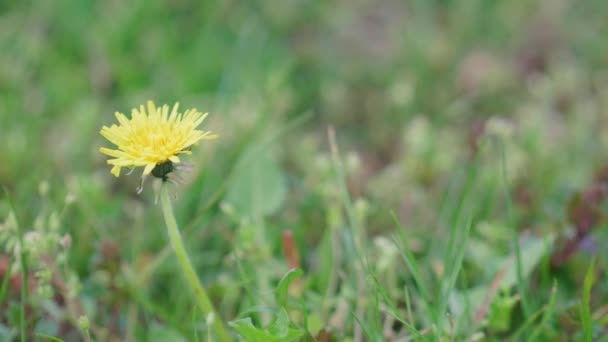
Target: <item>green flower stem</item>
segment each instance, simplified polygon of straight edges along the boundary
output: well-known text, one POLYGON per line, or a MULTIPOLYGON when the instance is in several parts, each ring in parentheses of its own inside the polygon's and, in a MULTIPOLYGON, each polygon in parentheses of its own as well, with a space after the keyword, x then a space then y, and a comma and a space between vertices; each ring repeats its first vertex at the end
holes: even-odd
POLYGON ((170 240, 177 257, 179 264, 186 279, 194 293, 197 303, 205 316, 207 317, 211 314, 213 318, 212 320, 211 327, 214 331, 219 341, 227 342, 232 340, 225 327, 222 320, 216 312, 208 296, 206 291, 200 282, 198 277, 186 252, 181 235, 179 231, 172 207, 167 187, 164 183, 161 188, 161 204, 170 240))

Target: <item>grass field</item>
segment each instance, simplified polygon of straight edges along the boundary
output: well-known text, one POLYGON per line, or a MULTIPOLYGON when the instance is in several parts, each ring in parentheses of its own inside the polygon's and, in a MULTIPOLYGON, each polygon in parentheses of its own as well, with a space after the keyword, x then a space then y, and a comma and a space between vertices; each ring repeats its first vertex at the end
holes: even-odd
POLYGON ((608 221, 608 43, 608 1, 534 0, 231 1, 148 0, 120 1, 0 1, 0 261, 0 341, 366 341, 608 341, 608 221), (169 188, 177 222, 195 270, 215 307, 216 315, 203 314, 171 246, 157 194, 159 182, 149 178, 138 195, 141 170, 114 178, 99 147, 112 147, 100 134, 101 127, 116 124, 115 111, 127 114, 147 101, 210 112, 201 128, 219 134, 219 139, 203 141, 181 160, 193 164, 180 184, 169 188), (231 336, 224 340, 209 327, 215 322, 224 325, 231 336))

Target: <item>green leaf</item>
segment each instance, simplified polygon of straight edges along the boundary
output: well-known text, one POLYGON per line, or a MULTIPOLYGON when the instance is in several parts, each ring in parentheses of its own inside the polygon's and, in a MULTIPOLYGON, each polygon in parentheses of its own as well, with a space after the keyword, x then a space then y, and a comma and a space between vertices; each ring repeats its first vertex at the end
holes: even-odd
MULTIPOLYGON (((450 296, 450 311, 457 314, 462 314, 465 310, 465 303, 468 302, 470 307, 478 310, 493 285, 499 291, 508 291, 517 284, 517 267, 514 252, 512 254, 504 257, 496 263, 501 267, 496 270, 497 273, 503 272, 502 276, 498 278, 498 283, 494 285, 491 281, 484 285, 482 285, 460 292, 454 290, 450 296)), ((525 280, 540 263, 544 255, 549 252, 554 240, 554 236, 549 236, 545 238, 530 237, 526 242, 522 243, 520 252, 522 257, 522 275, 525 280)))
POLYGON ((36 334, 40 334, 50 336, 59 334, 59 327, 57 321, 47 318, 41 318, 36 324, 34 329, 36 333, 36 334))
POLYGON ((286 193, 286 185, 285 178, 276 160, 270 156, 269 152, 259 149, 252 148, 238 161, 232 181, 227 191, 226 201, 234 206, 238 213, 244 216, 258 216, 271 215, 279 209, 284 200, 286 193))
POLYGON ((280 281, 275 290, 275 296, 276 300, 280 307, 285 308, 287 304, 288 289, 290 284, 296 279, 302 276, 303 272, 301 269, 297 268, 298 269, 292 269, 287 272, 280 281))
POLYGON ((232 327, 243 337, 245 342, 255 342, 262 341, 273 336, 268 333, 255 327, 252 322, 250 317, 245 318, 237 320, 227 323, 232 327))
POLYGON ((318 314, 314 313, 308 316, 307 325, 307 329, 311 335, 315 336, 324 328, 326 324, 325 323, 318 314))
POLYGON ((499 332, 503 332, 508 331, 511 327, 512 316, 513 310, 518 301, 515 297, 515 295, 510 295, 505 293, 501 293, 492 301, 488 315, 488 325, 491 331, 499 332))
POLYGON ((42 333, 35 333, 36 336, 45 340, 56 342, 63 342, 65 341, 61 339, 54 336, 49 335, 42 333))
MULTIPOLYGON (((553 236, 551 236, 546 239, 531 237, 525 243, 521 243, 522 269, 522 276, 525 280, 529 275, 540 262, 545 253, 548 253, 550 247, 553 241, 553 236)), ((517 284, 517 266, 513 255, 508 259, 504 261, 509 264, 499 287, 503 289, 508 289, 517 284)))
POLYGON ((288 342, 297 340, 305 335, 304 331, 297 329, 289 328, 289 319, 285 311, 281 310, 268 330, 255 327, 249 317, 235 321, 229 322, 229 325, 235 329, 243 338, 247 342, 288 342))
POLYGON ((268 328, 268 331, 274 336, 286 336, 288 332, 289 326, 289 318, 285 310, 281 309, 278 314, 274 321, 272 322, 268 328))

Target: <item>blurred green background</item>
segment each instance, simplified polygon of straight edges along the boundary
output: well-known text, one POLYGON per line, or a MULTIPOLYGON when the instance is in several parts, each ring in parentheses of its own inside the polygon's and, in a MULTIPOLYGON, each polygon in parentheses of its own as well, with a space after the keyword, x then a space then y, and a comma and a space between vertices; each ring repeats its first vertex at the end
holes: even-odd
MULTIPOLYGON (((220 139, 202 143, 188 160, 195 170, 184 175, 185 185, 175 187, 177 215, 199 274, 226 321, 252 316, 256 326, 268 324, 274 286, 287 269, 281 233, 292 231, 305 273, 289 308, 291 323, 305 330, 309 340, 350 340, 402 340, 412 333, 395 315, 431 339, 483 337, 488 340, 529 336, 543 340, 573 340, 606 337, 608 290, 605 242, 607 237, 601 200, 591 201, 581 192, 601 189, 608 148, 608 1, 529 0, 309 1, 61 1, 0 1, 0 184, 10 193, 21 230, 36 232, 49 241, 31 261, 33 271, 50 267, 56 275, 39 294, 33 284, 27 330, 74 340, 81 338, 75 319, 86 313, 97 340, 191 340, 196 333, 205 341, 205 317, 198 317, 170 250, 151 181, 138 196, 139 173, 114 179, 99 148, 110 144, 99 135, 100 126, 114 123, 114 111, 126 113, 148 100, 209 112, 204 128, 220 134, 220 139), (428 291, 441 294, 458 327, 451 329, 442 312, 429 313, 421 287, 403 254, 412 254, 428 291), (592 325, 578 315, 585 271, 591 259, 596 258, 597 277, 591 296, 592 325), (519 275, 506 283, 498 295, 487 295, 501 273, 517 255, 519 275), (561 259, 559 255, 574 236, 586 243, 561 259), (327 128, 333 127, 339 150, 332 160, 327 128), (592 219, 592 228, 582 231, 579 222, 592 219), (485 306, 488 312, 484 319, 473 315, 485 306), (338 169, 346 175, 346 187, 341 185, 338 169), (367 262, 358 264, 355 256, 363 254, 367 262), (59 243, 68 235, 72 246, 59 243), (452 264, 461 251, 462 263, 452 264)), ((19 287, 10 282, 0 305, 0 335, 9 340, 18 334, 19 287)), ((0 276, 12 264, 9 202, 5 193, 0 195, 3 249, 0 276)))

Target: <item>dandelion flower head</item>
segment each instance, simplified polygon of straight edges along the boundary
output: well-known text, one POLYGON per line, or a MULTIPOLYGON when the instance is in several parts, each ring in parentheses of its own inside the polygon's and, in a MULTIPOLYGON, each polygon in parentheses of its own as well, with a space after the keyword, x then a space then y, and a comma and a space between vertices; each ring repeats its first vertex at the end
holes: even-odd
POLYGON ((171 171, 173 163, 180 163, 179 154, 191 154, 189 148, 201 140, 213 139, 218 136, 210 132, 196 129, 208 115, 197 111, 195 108, 187 110, 183 114, 178 112, 179 103, 175 104, 170 113, 168 104, 158 108, 152 101, 148 101, 147 106, 142 105, 138 108, 133 108, 130 120, 123 114, 118 112, 114 113, 120 125, 113 124, 110 128, 104 125, 99 133, 117 147, 117 149, 101 148, 99 152, 115 158, 106 162, 113 166, 110 172, 118 178, 123 167, 132 169, 138 167, 144 167, 143 176, 151 174, 164 179, 165 174, 171 171), (161 171, 160 175, 154 172, 155 168, 161 171))

